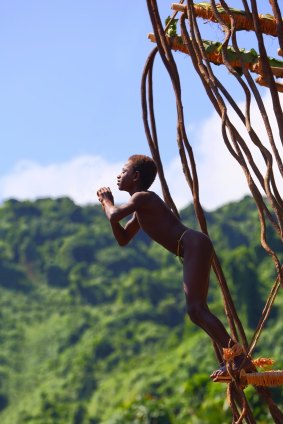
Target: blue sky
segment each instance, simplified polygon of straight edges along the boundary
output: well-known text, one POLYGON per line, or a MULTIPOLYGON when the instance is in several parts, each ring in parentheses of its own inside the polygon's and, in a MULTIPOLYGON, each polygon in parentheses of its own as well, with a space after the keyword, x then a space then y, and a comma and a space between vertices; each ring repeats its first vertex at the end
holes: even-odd
MULTIPOLYGON (((76 1, 72 0, 15 0, 1 3, 0 26, 0 54, 1 58, 0 99, 0 134, 2 150, 0 157, 0 200, 12 197, 20 199, 33 199, 37 197, 68 195, 79 203, 96 202, 96 189, 101 185, 111 185, 119 202, 125 199, 116 191, 115 176, 128 156, 136 152, 149 153, 141 116, 140 83, 144 64, 154 45, 147 38, 147 34, 152 31, 145 0, 134 2, 127 0, 102 2, 95 0, 76 1)), ((175 54, 180 72, 184 94, 183 99, 189 138, 200 166, 205 207, 211 208, 240 197, 246 192, 245 182, 237 167, 220 147, 212 149, 204 143, 204 139, 213 136, 220 139, 217 119, 188 58, 180 53, 175 54), (230 187, 217 189, 218 180, 229 169, 231 180, 230 187)), ((154 72, 156 117, 163 162, 179 207, 189 204, 191 197, 181 175, 176 144, 176 121, 175 102, 168 77, 161 62, 158 58, 154 72)), ((240 103, 243 98, 227 71, 219 68, 221 79, 228 84, 236 100, 240 103)), ((220 41, 224 38, 221 30, 209 22, 203 29, 208 38, 220 41)), ((170 2, 158 1, 162 21, 171 13, 170 2)), ((254 42, 250 34, 242 33, 243 47, 251 48, 254 42)), ((273 53, 277 47, 277 41, 269 36, 268 47, 273 53)), ((261 12, 269 12, 268 1, 264 1, 260 4, 265 7, 261 12)), ((240 1, 232 1, 231 5, 240 5, 240 1)))

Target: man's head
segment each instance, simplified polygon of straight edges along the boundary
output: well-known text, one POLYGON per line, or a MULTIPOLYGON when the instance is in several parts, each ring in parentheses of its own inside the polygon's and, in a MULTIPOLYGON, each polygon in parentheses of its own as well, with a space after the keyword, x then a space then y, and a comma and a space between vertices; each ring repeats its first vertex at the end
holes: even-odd
POLYGON ((141 155, 135 154, 137 155, 133 155, 128 158, 128 162, 130 162, 133 167, 134 172, 139 172, 140 177, 140 181, 143 189, 146 190, 151 186, 155 179, 157 172, 157 168, 155 163, 152 158, 149 157, 145 155, 141 155))
POLYGON ((117 183, 120 190, 128 192, 132 194, 137 190, 147 190, 151 185, 156 177, 157 169, 155 162, 149 157, 144 155, 132 155, 128 160, 123 167, 121 173, 117 177, 117 183))

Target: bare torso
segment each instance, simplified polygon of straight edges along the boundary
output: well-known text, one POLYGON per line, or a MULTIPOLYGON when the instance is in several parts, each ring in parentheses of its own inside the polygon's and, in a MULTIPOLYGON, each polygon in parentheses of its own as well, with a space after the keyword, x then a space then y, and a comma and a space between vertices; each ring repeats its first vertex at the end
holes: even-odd
POLYGON ((140 226, 149 236, 151 238, 176 255, 177 249, 178 241, 183 233, 187 229, 163 201, 158 195, 153 192, 148 191, 146 192, 140 192, 136 201, 137 206, 135 214, 140 226))

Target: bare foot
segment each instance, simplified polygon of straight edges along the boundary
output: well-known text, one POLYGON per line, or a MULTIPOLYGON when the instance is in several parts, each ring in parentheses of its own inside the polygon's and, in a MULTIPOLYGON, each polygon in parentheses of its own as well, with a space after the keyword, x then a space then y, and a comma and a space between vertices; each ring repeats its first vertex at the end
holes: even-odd
POLYGON ((215 370, 210 376, 210 377, 213 381, 217 381, 219 379, 224 379, 222 380, 229 379, 230 379, 230 377, 225 365, 221 365, 219 369, 215 370))
MULTIPOLYGON (((236 374, 240 372, 243 368, 246 372, 250 372, 254 371, 254 367, 252 363, 245 355, 242 354, 234 358, 232 365, 232 372, 236 374)), ((224 380, 230 381, 232 379, 231 378, 227 370, 226 365, 222 365, 219 369, 215 370, 210 376, 210 377, 213 381, 224 380)))

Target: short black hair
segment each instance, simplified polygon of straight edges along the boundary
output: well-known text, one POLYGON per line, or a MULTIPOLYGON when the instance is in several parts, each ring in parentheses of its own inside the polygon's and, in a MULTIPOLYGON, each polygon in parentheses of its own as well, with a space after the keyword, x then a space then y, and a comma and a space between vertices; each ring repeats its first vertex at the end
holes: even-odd
POLYGON ((135 154, 135 155, 130 156, 128 160, 132 162, 134 170, 135 171, 139 171, 140 173, 141 182, 143 187, 143 189, 147 190, 152 184, 154 182, 157 172, 157 168, 155 163, 153 159, 148 156, 139 154, 135 154))

